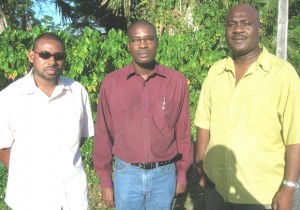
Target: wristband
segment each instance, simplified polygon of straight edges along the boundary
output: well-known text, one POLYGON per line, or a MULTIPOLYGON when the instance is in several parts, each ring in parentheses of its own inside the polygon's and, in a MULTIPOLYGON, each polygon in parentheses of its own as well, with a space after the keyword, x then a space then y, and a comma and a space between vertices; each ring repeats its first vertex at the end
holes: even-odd
POLYGON ((289 187, 294 187, 292 188, 298 189, 299 187, 299 183, 298 182, 294 182, 285 180, 283 180, 282 184, 283 184, 289 187))

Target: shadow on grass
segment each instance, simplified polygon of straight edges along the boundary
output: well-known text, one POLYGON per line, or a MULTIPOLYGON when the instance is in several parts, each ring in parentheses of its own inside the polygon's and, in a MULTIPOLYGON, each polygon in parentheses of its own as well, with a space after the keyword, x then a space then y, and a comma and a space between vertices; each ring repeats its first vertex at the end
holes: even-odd
POLYGON ((181 195, 176 197, 174 201, 173 210, 205 210, 205 203, 204 190, 198 184, 199 177, 197 175, 195 166, 193 165, 190 169, 188 173, 188 180, 187 189, 185 193, 181 195))

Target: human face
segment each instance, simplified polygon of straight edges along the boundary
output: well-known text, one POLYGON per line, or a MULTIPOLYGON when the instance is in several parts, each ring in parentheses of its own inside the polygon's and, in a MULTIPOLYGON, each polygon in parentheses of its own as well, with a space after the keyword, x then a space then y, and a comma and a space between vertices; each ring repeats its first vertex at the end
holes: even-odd
POLYGON ((262 30, 259 21, 259 15, 255 9, 249 5, 245 4, 241 4, 232 9, 228 14, 226 20, 225 32, 227 45, 231 50, 234 56, 238 57, 248 55, 250 55, 259 51, 259 40, 262 30))
POLYGON ((137 24, 132 27, 129 32, 128 37, 129 37, 128 44, 128 48, 131 54, 134 63, 141 67, 147 66, 152 64, 155 62, 155 58, 157 49, 157 43, 156 34, 154 28, 149 24, 137 24))
POLYGON ((59 41, 52 39, 42 39, 38 41, 38 42, 35 49, 34 50, 30 50, 28 55, 29 61, 29 62, 33 64, 33 70, 34 74, 33 74, 36 81, 51 82, 57 83, 58 78, 59 76, 62 72, 63 67, 65 63, 65 57, 63 60, 57 59, 55 55, 48 58, 41 58, 44 57, 40 54, 46 52, 47 52, 53 55, 54 54, 61 53, 65 53, 63 45, 59 41))

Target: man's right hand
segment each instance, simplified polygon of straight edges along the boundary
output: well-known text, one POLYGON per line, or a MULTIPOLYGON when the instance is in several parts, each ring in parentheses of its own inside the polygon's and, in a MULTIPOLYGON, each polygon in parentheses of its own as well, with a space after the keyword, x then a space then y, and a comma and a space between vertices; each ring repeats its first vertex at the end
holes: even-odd
POLYGON ((10 153, 11 149, 10 146, 9 148, 1 149, 0 150, 0 162, 4 163, 3 164, 7 169, 8 171, 9 165, 10 153))
POLYGON ((202 188, 205 188, 206 186, 206 180, 204 176, 202 175, 200 175, 199 184, 202 188))
POLYGON ((101 188, 101 192, 102 200, 107 207, 109 208, 113 208, 115 207, 114 198, 114 192, 113 188, 101 188))
POLYGON ((214 186, 214 185, 209 179, 205 173, 203 167, 203 161, 198 161, 200 162, 196 163, 196 171, 199 178, 199 180, 198 184, 203 188, 213 188, 214 186))
POLYGON ((203 174, 201 174, 199 180, 199 185, 203 188, 213 188, 214 186, 214 185, 210 179, 209 181, 209 179, 205 173, 203 174))
POLYGON ((201 161, 197 162, 196 165, 196 169, 197 175, 199 178, 199 185, 203 188, 205 188, 206 184, 206 180, 204 176, 203 163, 202 159, 201 161))

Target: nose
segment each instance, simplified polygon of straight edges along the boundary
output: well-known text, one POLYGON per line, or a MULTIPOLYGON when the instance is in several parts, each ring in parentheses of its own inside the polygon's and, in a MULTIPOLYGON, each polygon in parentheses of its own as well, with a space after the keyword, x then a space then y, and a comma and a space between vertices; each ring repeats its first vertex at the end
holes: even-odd
POLYGON ((48 59, 47 60, 48 65, 51 65, 49 66, 56 64, 57 62, 54 57, 53 55, 48 59))
POLYGON ((138 45, 140 49, 141 48, 145 48, 148 47, 148 44, 145 39, 141 39, 138 45))
POLYGON ((241 23, 237 23, 235 27, 234 28, 234 32, 239 33, 244 31, 243 24, 241 23))

